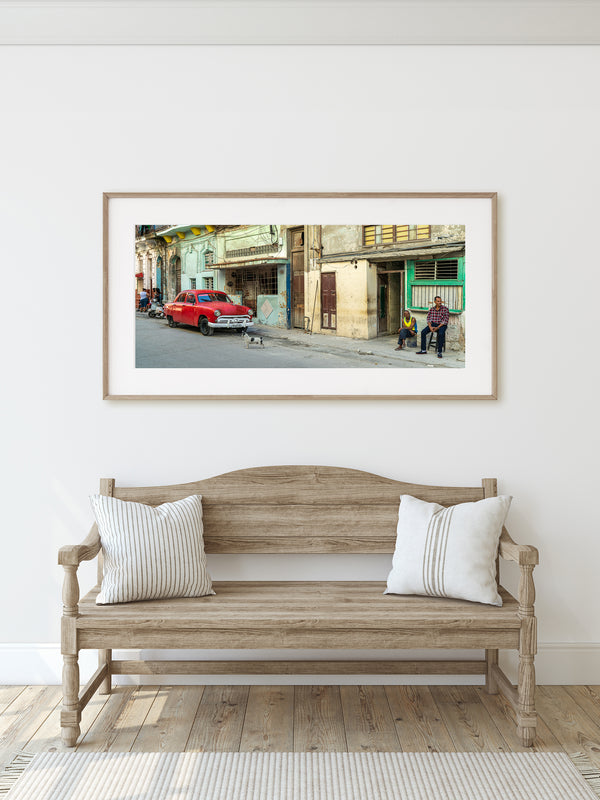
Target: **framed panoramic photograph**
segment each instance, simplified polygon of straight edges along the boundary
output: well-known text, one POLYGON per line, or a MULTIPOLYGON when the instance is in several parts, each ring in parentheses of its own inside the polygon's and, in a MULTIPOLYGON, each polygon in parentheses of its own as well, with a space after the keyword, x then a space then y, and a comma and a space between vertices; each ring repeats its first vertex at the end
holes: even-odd
POLYGON ((109 399, 163 398, 477 398, 496 399, 496 193, 238 193, 105 193, 103 213, 103 397, 109 399))

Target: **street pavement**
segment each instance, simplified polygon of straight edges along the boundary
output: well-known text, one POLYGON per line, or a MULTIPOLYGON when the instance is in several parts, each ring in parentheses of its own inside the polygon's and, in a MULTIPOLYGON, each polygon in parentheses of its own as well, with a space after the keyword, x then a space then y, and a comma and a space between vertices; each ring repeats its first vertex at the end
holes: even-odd
POLYGON ((138 312, 136 316, 136 368, 356 368, 461 368, 465 365, 463 352, 448 350, 440 360, 432 349, 427 355, 417 355, 417 348, 395 352, 397 341, 395 336, 386 336, 368 340, 360 340, 326 334, 308 334, 301 330, 287 330, 256 324, 249 330, 250 334, 263 336, 264 348, 253 344, 246 348, 239 331, 218 331, 212 336, 204 336, 195 328, 184 326, 169 328, 166 320, 153 319, 138 312))

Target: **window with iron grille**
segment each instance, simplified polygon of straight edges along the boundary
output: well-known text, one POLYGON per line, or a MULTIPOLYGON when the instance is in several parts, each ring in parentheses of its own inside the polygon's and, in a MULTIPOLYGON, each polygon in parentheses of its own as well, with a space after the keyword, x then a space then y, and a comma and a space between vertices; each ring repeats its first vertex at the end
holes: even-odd
POLYGON ((213 289, 214 287, 214 278, 212 277, 204 277, 203 280, 203 288, 206 289, 213 289))
POLYGON ((206 251, 204 254, 204 262, 205 266, 209 266, 213 264, 214 262, 214 252, 212 251, 206 251))
POLYGON ((363 244, 367 246, 373 246, 431 239, 431 225, 369 225, 363 227, 363 244))
POLYGON ((278 292, 277 267, 263 269, 240 269, 236 271, 236 283, 238 288, 241 288, 244 283, 256 283, 256 294, 269 295, 276 295, 278 292))
POLYGON ((190 289, 196 289, 196 278, 190 278, 190 289))
POLYGON ((239 287, 243 283, 248 283, 256 281, 256 273, 254 270, 242 269, 238 269, 236 273, 236 280, 239 287))
POLYGON ((414 280, 458 280, 458 259, 453 260, 444 260, 416 261, 414 269, 414 280))
POLYGON ((277 278, 277 268, 269 268, 269 269, 259 272, 257 276, 258 280, 257 293, 265 295, 275 295, 278 293, 277 278))

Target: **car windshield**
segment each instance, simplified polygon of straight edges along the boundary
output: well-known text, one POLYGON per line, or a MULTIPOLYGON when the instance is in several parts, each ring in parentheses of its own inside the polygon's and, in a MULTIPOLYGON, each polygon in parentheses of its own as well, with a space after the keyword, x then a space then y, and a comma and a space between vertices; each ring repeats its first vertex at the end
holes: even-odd
POLYGON ((203 293, 198 295, 198 301, 203 302, 212 301, 227 302, 231 303, 232 301, 226 293, 210 292, 208 293, 203 293))

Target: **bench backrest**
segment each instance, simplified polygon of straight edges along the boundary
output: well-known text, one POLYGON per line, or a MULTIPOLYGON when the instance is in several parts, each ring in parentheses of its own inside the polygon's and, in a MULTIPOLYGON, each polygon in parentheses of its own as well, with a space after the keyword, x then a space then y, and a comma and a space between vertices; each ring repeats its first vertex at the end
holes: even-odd
POLYGON ((243 469, 192 483, 157 487, 119 487, 112 478, 101 481, 101 492, 121 499, 156 505, 177 500, 193 494, 202 494, 206 553, 394 553, 400 494, 407 494, 446 506, 458 503, 476 501, 496 494, 496 479, 483 479, 481 487, 442 487, 407 483, 352 469, 318 466, 275 466, 243 469))

